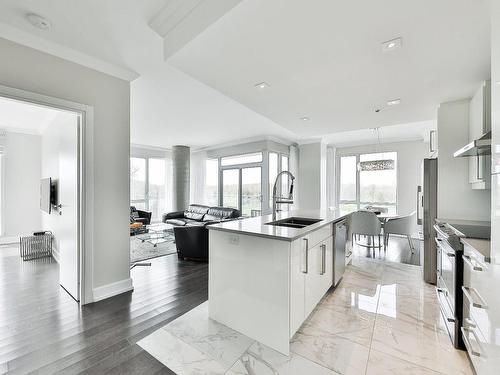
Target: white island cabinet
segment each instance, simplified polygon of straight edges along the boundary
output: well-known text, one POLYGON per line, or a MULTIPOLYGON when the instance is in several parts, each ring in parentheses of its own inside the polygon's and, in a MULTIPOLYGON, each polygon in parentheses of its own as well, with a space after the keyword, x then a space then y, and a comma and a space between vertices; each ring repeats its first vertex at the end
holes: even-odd
POLYGON ((283 214, 280 219, 288 217, 300 217, 320 220, 304 228, 292 228, 268 225, 272 220, 271 216, 243 219, 209 226, 209 317, 284 354, 289 355, 289 343, 291 338, 331 286, 333 282, 333 245, 333 224, 343 217, 330 212, 312 211, 296 211, 283 214))

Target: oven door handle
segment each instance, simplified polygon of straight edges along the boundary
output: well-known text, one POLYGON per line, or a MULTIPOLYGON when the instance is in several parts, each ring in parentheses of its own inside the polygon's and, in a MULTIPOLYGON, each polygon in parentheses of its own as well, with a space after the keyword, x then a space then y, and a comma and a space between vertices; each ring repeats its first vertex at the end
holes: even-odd
POLYGON ((463 286, 462 285, 462 290, 465 297, 473 307, 484 309, 488 309, 488 307, 483 299, 479 294, 475 288, 471 288, 463 286), (471 292, 472 292, 478 296, 479 302, 475 302, 471 294, 471 292))
POLYGON ((455 323, 456 322, 456 318, 452 317, 449 317, 443 306, 443 303, 448 303, 445 301, 443 302, 441 299, 440 294, 445 294, 448 292, 444 289, 440 288, 436 288, 438 300, 439 302, 438 304, 441 312, 443 316, 447 321, 451 323, 455 323))

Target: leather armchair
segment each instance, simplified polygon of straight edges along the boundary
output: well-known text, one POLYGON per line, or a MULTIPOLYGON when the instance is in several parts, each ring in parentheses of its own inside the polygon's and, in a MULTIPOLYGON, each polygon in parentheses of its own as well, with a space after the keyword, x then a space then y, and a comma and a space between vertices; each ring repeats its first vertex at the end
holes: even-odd
POLYGON ((174 232, 178 256, 179 259, 189 258, 193 258, 201 260, 208 260, 208 229, 203 225, 201 226, 182 226, 174 228, 174 232))
POLYGON ((143 211, 141 210, 137 210, 135 206, 130 206, 130 221, 143 223, 141 224, 145 225, 149 225, 151 222, 152 212, 143 211))

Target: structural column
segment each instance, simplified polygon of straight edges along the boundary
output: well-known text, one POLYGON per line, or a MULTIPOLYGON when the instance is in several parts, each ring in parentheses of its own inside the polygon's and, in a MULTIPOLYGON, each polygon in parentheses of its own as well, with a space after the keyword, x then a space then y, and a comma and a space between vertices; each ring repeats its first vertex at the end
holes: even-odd
POLYGON ((178 145, 172 147, 172 163, 173 181, 172 186, 173 190, 172 194, 173 204, 173 211, 182 211, 188 208, 190 196, 190 148, 187 146, 182 146, 178 145))

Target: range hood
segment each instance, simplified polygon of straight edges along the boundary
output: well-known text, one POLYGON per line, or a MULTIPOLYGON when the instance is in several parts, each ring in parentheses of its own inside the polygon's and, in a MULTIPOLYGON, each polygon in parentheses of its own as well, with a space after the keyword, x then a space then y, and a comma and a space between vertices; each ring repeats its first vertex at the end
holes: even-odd
POLYGON ((491 131, 483 135, 481 138, 480 138, 471 142, 455 152, 453 157, 465 157, 487 155, 491 155, 491 131))

